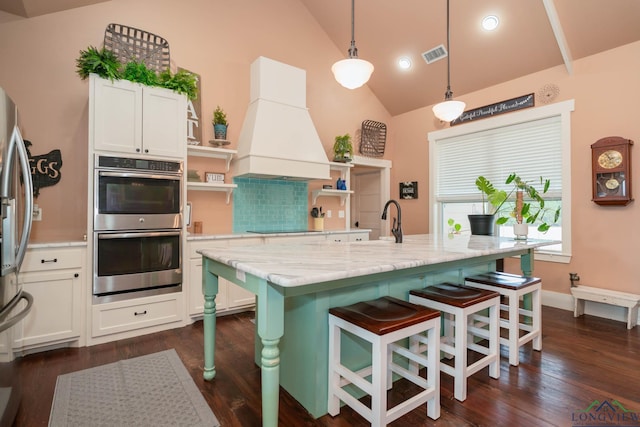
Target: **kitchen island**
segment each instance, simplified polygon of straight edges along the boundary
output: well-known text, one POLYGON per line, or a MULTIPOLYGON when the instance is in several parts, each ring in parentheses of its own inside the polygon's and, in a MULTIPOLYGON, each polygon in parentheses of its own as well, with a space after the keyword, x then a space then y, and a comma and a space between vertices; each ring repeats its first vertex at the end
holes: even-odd
MULTIPOLYGON (((318 242, 295 244, 271 244, 248 247, 212 247, 198 251, 203 256, 204 332, 204 378, 209 381, 215 377, 214 353, 215 343, 215 302, 219 277, 229 280, 257 295, 256 316, 256 360, 262 370, 262 414, 264 426, 276 426, 278 422, 278 394, 280 384, 316 418, 327 413, 328 310, 332 307, 346 305, 387 295, 408 300, 408 291, 444 281, 462 282, 466 276, 494 269, 496 259, 520 255, 522 274, 531 275, 533 271, 533 252, 536 248, 557 242, 538 240, 516 241, 510 238, 460 235, 447 236, 417 235, 406 237, 401 245, 385 240, 340 243, 318 242)), ((348 362, 356 365, 363 357, 363 350, 355 342, 345 346, 348 362)))

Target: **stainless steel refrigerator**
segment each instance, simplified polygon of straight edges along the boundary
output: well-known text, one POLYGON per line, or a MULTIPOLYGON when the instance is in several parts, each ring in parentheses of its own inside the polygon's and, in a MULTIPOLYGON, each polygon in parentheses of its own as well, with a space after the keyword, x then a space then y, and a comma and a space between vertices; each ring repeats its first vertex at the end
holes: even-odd
MULTIPOLYGON (((33 304, 31 295, 23 291, 18 276, 20 267, 25 254, 32 224, 33 196, 33 188, 27 151, 18 126, 18 112, 15 104, 2 88, 0 88, 0 204, 2 221, 0 240, 0 337, 10 350, 12 341, 11 328, 27 315, 33 304)), ((6 360, 0 359, 0 427, 12 426, 20 401, 20 388, 11 350, 6 360)))

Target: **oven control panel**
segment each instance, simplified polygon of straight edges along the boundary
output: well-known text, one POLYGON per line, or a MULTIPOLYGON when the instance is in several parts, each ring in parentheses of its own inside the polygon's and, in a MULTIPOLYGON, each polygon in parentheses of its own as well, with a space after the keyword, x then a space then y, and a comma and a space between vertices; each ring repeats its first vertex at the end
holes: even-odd
POLYGON ((96 161, 96 167, 103 168, 126 170, 151 171, 170 173, 182 173, 182 162, 133 158, 102 156, 97 156, 96 161))

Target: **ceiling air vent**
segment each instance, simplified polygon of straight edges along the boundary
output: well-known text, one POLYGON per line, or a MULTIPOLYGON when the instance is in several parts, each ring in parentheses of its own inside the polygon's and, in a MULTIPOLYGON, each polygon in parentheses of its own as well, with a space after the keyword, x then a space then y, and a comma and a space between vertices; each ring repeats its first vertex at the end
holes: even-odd
POLYGON ((444 45, 442 44, 428 51, 422 53, 423 59, 429 64, 446 57, 447 55, 447 51, 444 45))

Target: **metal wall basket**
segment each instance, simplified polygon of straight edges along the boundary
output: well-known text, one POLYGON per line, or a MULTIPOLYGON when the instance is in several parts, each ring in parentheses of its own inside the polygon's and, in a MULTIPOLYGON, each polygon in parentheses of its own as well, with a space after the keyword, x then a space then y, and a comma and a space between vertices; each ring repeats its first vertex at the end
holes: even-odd
POLYGON ((383 123, 370 120, 366 120, 362 122, 360 148, 359 150, 362 155, 370 157, 382 157, 384 154, 387 130, 386 125, 383 123))
POLYGON ((104 47, 108 50, 112 51, 115 55, 124 65, 130 61, 143 62, 150 69, 160 73, 170 68, 170 55, 168 42, 163 38, 154 34, 138 29, 119 24, 110 23, 105 30, 104 47))

